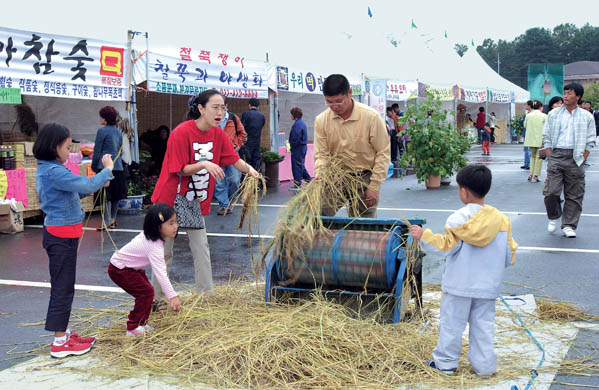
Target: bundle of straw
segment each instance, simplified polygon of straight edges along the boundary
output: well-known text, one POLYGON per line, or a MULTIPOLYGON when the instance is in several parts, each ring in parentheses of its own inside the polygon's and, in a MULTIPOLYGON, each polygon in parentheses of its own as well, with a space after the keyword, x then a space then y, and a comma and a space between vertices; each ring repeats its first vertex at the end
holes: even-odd
MULTIPOLYGON (((254 275, 257 279, 260 269, 264 269, 265 265, 255 261, 252 243, 254 235, 252 228, 254 220, 258 231, 258 237, 260 237, 260 228, 258 208, 258 202, 266 193, 266 185, 265 178, 261 175, 257 178, 246 175, 233 197, 232 204, 236 204, 241 203, 242 208, 239 223, 236 229, 241 230, 247 217, 248 242, 250 250, 250 256, 254 275)), ((260 249, 262 250, 262 241, 259 240, 260 249)), ((262 263, 264 262, 264 258, 261 258, 262 263)))
POLYGON ((351 168, 352 164, 346 157, 338 156, 329 157, 328 164, 321 169, 319 178, 312 181, 287 203, 287 207, 281 211, 273 240, 263 253, 263 260, 274 243, 277 257, 286 260, 289 275, 294 275, 286 284, 293 283, 299 275, 294 266, 295 260, 305 261, 303 254, 305 249, 311 248, 317 233, 327 234, 328 230, 323 224, 321 216, 323 208, 332 208, 336 210, 346 204, 349 216, 359 216, 359 207, 363 204, 362 195, 364 185, 359 173, 351 168))

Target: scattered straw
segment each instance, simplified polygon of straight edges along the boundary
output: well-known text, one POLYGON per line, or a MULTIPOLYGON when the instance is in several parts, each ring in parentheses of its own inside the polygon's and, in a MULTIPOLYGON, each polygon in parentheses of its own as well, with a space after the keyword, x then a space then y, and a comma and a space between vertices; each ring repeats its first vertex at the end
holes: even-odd
MULTIPOLYGON (((264 303, 264 285, 231 284, 215 287, 215 296, 188 295, 182 298, 181 313, 165 312, 153 313, 149 321, 154 330, 144 337, 130 338, 124 335, 127 314, 133 303, 117 300, 117 305, 109 309, 87 309, 72 326, 83 334, 97 334, 98 342, 90 355, 95 358, 82 368, 68 368, 82 374, 97 375, 113 379, 150 375, 165 382, 185 386, 204 384, 220 388, 304 389, 389 389, 408 384, 419 384, 449 388, 491 384, 507 378, 526 376, 529 369, 512 357, 499 360, 500 373, 490 379, 481 379, 472 373, 467 362, 467 342, 464 347, 457 376, 449 377, 424 366, 437 342, 437 324, 427 321, 426 326, 419 321, 390 324, 376 321, 377 313, 364 314, 361 318, 347 308, 315 295, 309 300, 287 303, 264 303)), ((41 352, 48 354, 46 345, 41 352)))
POLYGON ((560 302, 536 299, 538 315, 540 319, 545 320, 565 322, 578 321, 599 321, 599 316, 596 316, 589 314, 581 308, 570 302, 560 302))

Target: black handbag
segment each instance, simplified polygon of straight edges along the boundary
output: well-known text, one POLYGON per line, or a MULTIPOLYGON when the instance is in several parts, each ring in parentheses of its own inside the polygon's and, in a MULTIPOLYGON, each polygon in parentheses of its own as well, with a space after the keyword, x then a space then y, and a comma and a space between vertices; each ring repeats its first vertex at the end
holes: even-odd
MULTIPOLYGON (((190 229, 205 229, 204 219, 201 210, 201 203, 197 199, 189 200, 180 194, 180 189, 182 178, 183 168, 179 174, 179 180, 177 188, 177 193, 175 198, 174 207, 177 217, 177 223, 179 228, 190 229)), ((196 191, 195 183, 190 176, 190 181, 196 191)))

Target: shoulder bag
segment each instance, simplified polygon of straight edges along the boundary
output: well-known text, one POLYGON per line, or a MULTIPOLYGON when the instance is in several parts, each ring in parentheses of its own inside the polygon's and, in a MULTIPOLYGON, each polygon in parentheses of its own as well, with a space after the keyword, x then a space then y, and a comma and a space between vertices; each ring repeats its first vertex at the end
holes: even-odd
MULTIPOLYGON (((179 179, 174 205, 177 217, 177 221, 179 228, 190 229, 205 229, 204 219, 201 210, 201 203, 195 199, 190 201, 185 197, 180 194, 180 189, 182 178, 183 169, 180 170, 179 179)), ((195 191, 195 183, 190 176, 189 179, 193 186, 195 191)))

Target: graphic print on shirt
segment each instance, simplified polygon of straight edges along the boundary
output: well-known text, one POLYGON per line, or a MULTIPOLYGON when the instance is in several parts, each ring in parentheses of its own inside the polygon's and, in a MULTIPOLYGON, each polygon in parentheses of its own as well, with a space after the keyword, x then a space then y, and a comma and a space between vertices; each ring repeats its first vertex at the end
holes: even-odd
MULTIPOLYGON (((188 183, 188 190, 185 195, 186 199, 191 200, 198 199, 202 202, 207 199, 210 175, 206 169, 202 169, 202 170, 191 176, 188 183)), ((194 162, 205 161, 211 161, 213 158, 212 148, 213 150, 213 142, 201 143, 193 142, 192 146, 194 153, 194 162)))

